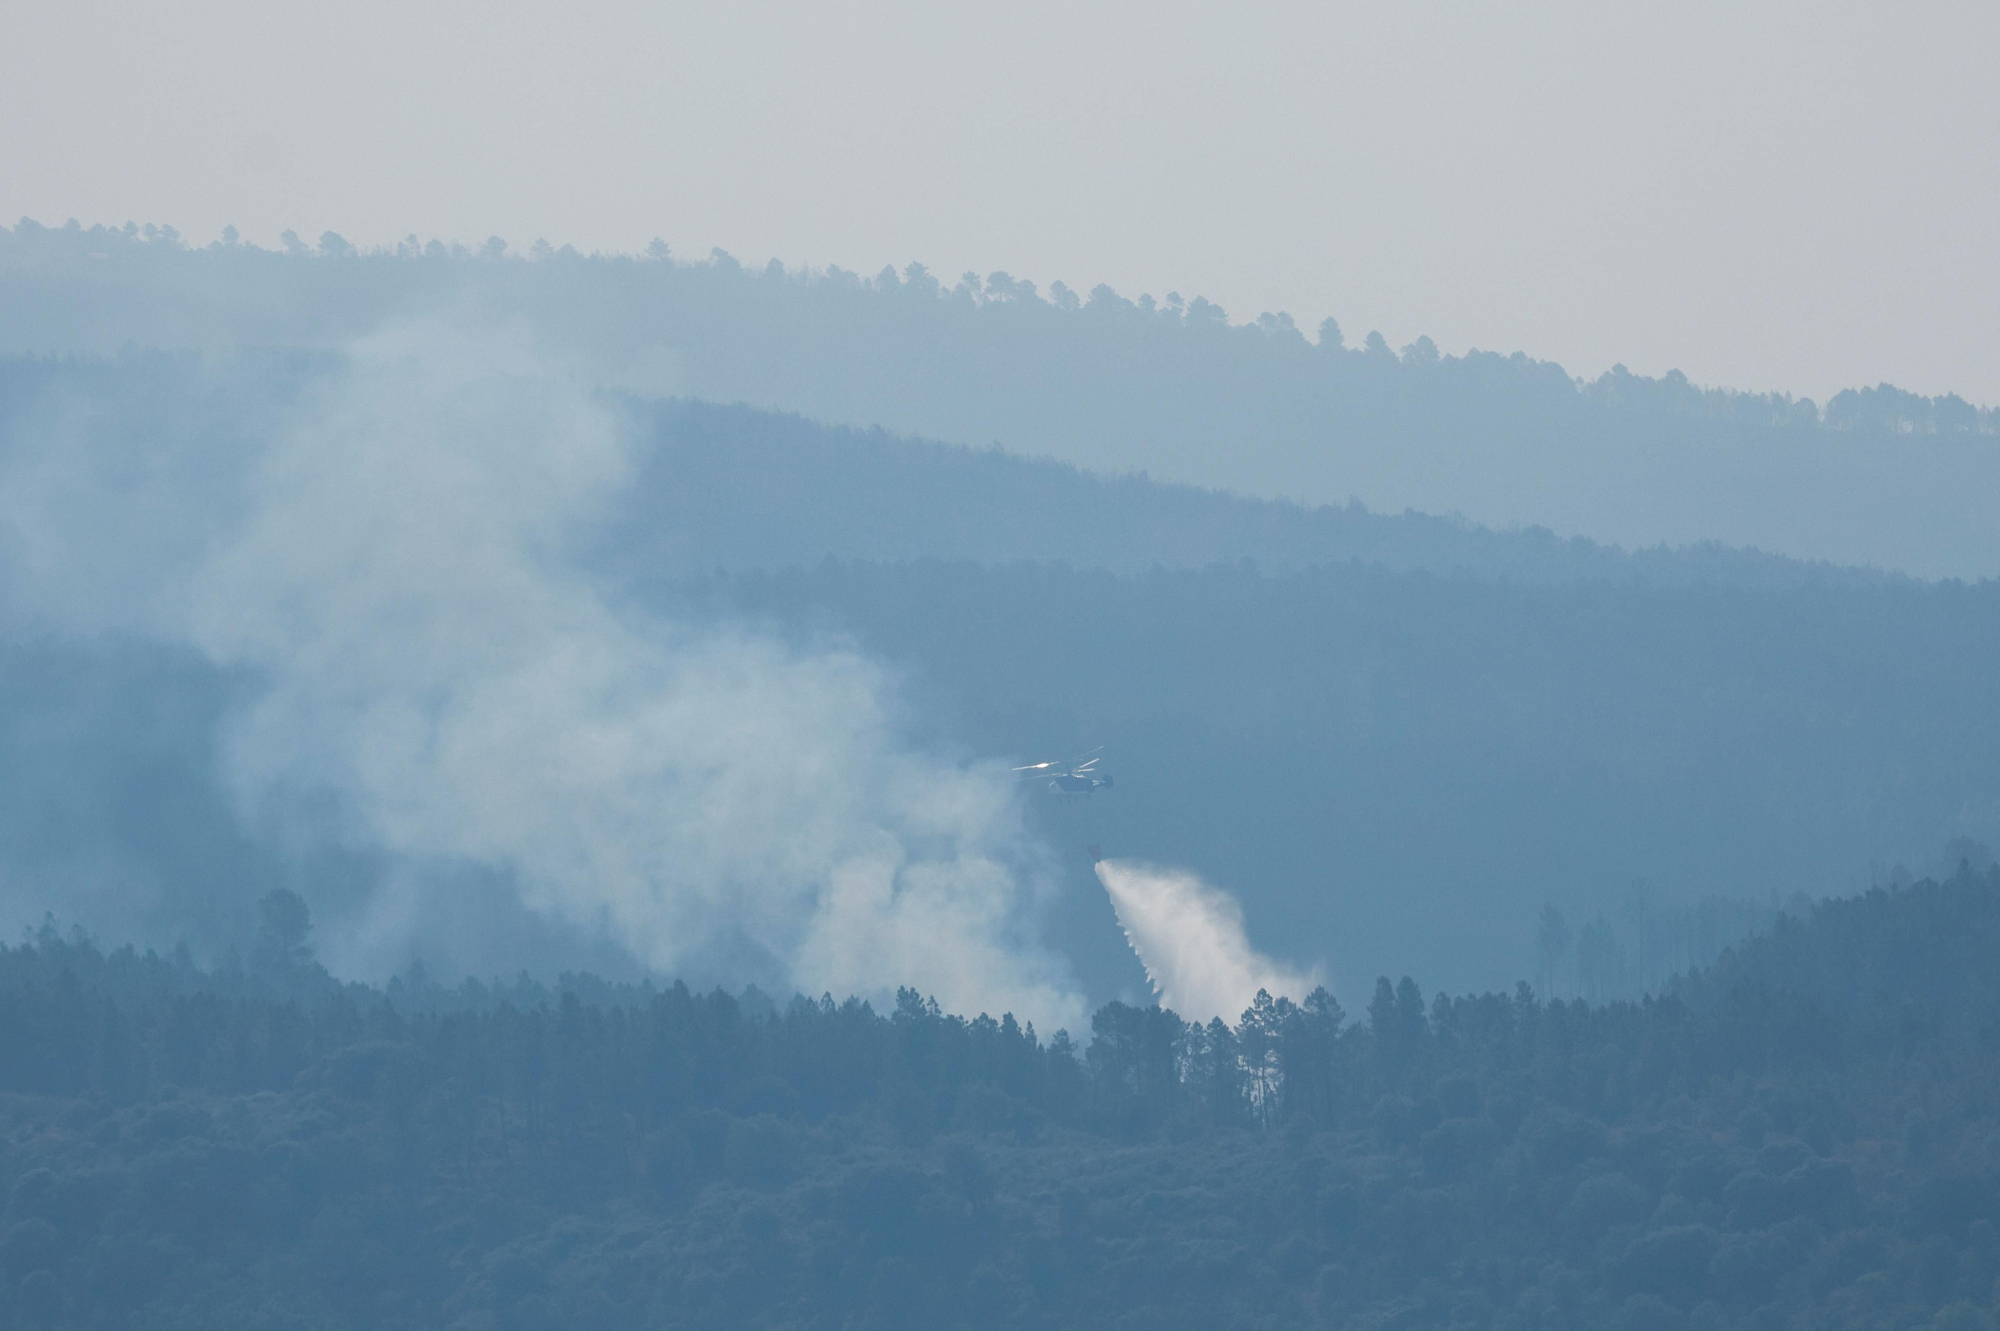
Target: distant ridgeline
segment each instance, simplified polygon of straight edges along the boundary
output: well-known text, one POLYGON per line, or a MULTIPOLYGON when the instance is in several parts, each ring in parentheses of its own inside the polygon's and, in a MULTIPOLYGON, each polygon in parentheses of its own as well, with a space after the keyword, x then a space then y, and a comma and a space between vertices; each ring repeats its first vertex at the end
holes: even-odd
POLYGON ((2000 538, 1984 530, 2000 483, 1999 415, 1953 395, 1926 397, 1887 386, 1839 392, 1823 406, 1785 395, 1701 389, 1676 372, 1652 379, 1617 368, 1587 382, 1519 353, 1442 356, 1427 336, 1396 353, 1376 334, 1351 347, 1331 319, 1310 339, 1283 314, 1233 324, 1207 299, 1128 300, 1102 285, 1084 295, 995 273, 942 283, 918 265, 873 276, 745 267, 719 250, 702 262, 679 261, 658 244, 648 256, 588 256, 539 244, 523 254, 494 239, 477 252, 413 238, 391 251, 361 253, 331 232, 311 247, 288 235, 283 253, 228 241, 190 249, 171 228, 45 227, 26 221, 0 232, 0 354, 109 354, 128 346, 202 350, 339 348, 399 317, 524 324, 549 354, 640 397, 679 396, 799 412, 813 419, 1046 456, 1117 476, 1126 472, 1316 505, 1359 496, 1376 511, 1458 512, 1493 526, 1537 525, 1631 547, 1711 541, 1932 575, 2000 575, 2000 538))
POLYGON ((1102 1007, 1088 1042, 945 1013, 906 989, 890 1014, 829 998, 751 1009, 728 994, 620 987, 568 976, 558 987, 398 984, 387 992, 334 982, 310 958, 303 910, 274 893, 248 961, 225 973, 43 932, 0 956, 0 1310, 8 1325, 689 1327, 1382 1325, 1487 1328, 1992 1326, 2000 1260, 2000 872, 1821 903, 1643 1005, 1540 1001, 1530 990, 1450 998, 1384 979, 1358 1022, 1323 994, 1258 1002, 1234 1025, 1191 1026, 1159 1008, 1102 1007))
MULTIPOLYGON (((1131 474, 1104 475, 1058 461, 817 423, 795 414, 688 400, 645 400, 619 394, 615 400, 634 428, 636 473, 599 541, 604 566, 643 582, 695 572, 801 567, 827 559, 1058 563, 1127 573, 1243 562, 1272 572, 1354 561, 1459 576, 1538 583, 1609 579, 1777 587, 1809 583, 1857 586, 1904 581, 1893 575, 1703 542, 1629 550, 1538 529, 1492 530, 1460 518, 1372 512, 1356 502, 1317 506, 1248 497, 1131 474)), ((0 457, 12 440, 38 430, 84 431, 131 449, 135 459, 173 448, 204 448, 226 458, 233 443, 279 427, 303 390, 342 363, 338 351, 264 350, 209 356, 128 348, 111 356, 21 355, 0 358, 0 457)))
POLYGON ((834 266, 819 272, 745 266, 718 248, 700 262, 678 259, 658 240, 646 255, 588 255, 538 242, 523 253, 494 236, 478 249, 410 237, 391 249, 361 251, 330 231, 310 246, 288 231, 280 252, 228 239, 190 248, 172 226, 45 226, 25 218, 14 229, 0 227, 0 283, 11 299, 0 350, 113 351, 129 343, 166 347, 337 345, 434 298, 469 288, 493 297, 511 296, 532 310, 620 326, 644 319, 647 346, 668 334, 680 355, 697 362, 705 353, 746 389, 761 376, 737 362, 733 339, 770 333, 783 319, 820 316, 791 340, 827 352, 829 335, 941 339, 914 373, 970 356, 981 361, 979 407, 1001 408, 999 383, 1026 370, 1049 377, 1070 353, 1113 340, 1183 368, 1198 359, 1203 373, 1182 392, 1210 390, 1239 378, 1272 390, 1306 374, 1404 382, 1390 395, 1406 399, 1424 373, 1454 379, 1495 403, 1564 400, 1629 413, 1709 418, 1756 428, 1811 428, 1923 435, 2000 433, 2000 409, 1978 407, 1953 394, 1930 398, 1887 385, 1842 391, 1821 406, 1786 394, 1697 388, 1676 372, 1654 380, 1617 367, 1593 381, 1575 381, 1552 363, 1486 352, 1444 357, 1427 336, 1394 353, 1376 333, 1351 348, 1335 320, 1324 320, 1311 340, 1283 313, 1232 325, 1221 308, 1202 297, 1128 300, 1102 284, 1083 296, 1056 281, 1045 298, 1034 283, 1000 272, 944 283, 919 264, 866 277, 834 266), (97 300, 63 309, 56 300, 81 290, 97 300), (1032 362, 1029 342, 1046 344, 1032 362))
POLYGON ((690 400, 633 405, 647 441, 618 551, 640 577, 671 570, 764 569, 813 564, 826 557, 881 561, 920 559, 1056 563, 1128 573, 1246 561, 1265 571, 1283 571, 1351 561, 1462 576, 1538 583, 1604 579, 1778 587, 1811 582, 1853 585, 1900 581, 1891 574, 1787 558, 1708 542, 1632 551, 1538 529, 1495 531, 1459 518, 1372 512, 1358 502, 1321 506, 1252 498, 1132 474, 1106 475, 1051 460, 816 424, 801 417, 690 400))

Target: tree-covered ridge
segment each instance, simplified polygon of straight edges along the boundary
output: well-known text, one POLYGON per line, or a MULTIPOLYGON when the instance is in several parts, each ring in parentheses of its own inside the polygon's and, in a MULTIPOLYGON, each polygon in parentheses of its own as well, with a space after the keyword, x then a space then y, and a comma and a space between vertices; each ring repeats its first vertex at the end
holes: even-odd
POLYGON ((58 260, 179 266, 184 273, 286 275, 308 286, 424 285, 423 273, 484 263, 518 275, 543 270, 673 288, 732 288, 735 300, 755 303, 760 285, 803 286, 849 308, 884 307, 877 317, 909 317, 915 301, 936 306, 927 322, 939 328, 981 312, 988 323, 1039 321, 1042 332, 1085 320, 1112 321, 1162 350, 1164 338, 1228 335, 1252 355, 1283 357, 1314 353, 1365 377, 1443 375, 1557 399, 1568 395, 1617 410, 1703 417, 1762 426, 1879 431, 1903 434, 2000 433, 2000 409, 1977 407, 1953 393, 1930 398, 1885 384, 1839 392, 1824 406, 1786 394, 1697 387, 1676 371, 1656 378, 1635 375, 1620 365, 1592 380, 1573 379, 1550 362, 1478 351, 1459 357, 1442 355, 1428 336, 1395 351, 1376 333, 1351 346, 1335 319, 1323 320, 1310 338, 1287 314, 1269 312, 1232 324, 1221 307, 1203 297, 1127 298, 1102 283, 1083 295, 1057 280, 1044 296, 1036 283, 1001 272, 942 280, 918 262, 866 276, 834 266, 821 270, 747 267, 719 248, 702 260, 681 259, 659 240, 644 255, 582 253, 539 240, 522 251, 493 236, 477 249, 411 236, 394 246, 361 250, 330 230, 311 245, 288 230, 277 252, 239 241, 233 229, 207 246, 189 246, 172 226, 46 226, 25 217, 13 229, 0 228, 0 272, 58 260))
POLYGON ((1129 573, 1247 561, 1270 572, 1352 561, 1475 578, 1543 583, 1614 579, 1777 587, 1829 582, 1857 586, 1904 581, 1880 570, 1841 567, 1708 542, 1630 550, 1532 527, 1496 531, 1460 518, 1371 511, 1363 504, 1317 505, 1253 498, 1131 474, 1105 475, 1046 458, 902 438, 883 431, 823 426, 797 416, 687 400, 632 405, 646 442, 614 558, 646 576, 677 569, 771 570, 812 566, 824 559, 1057 563, 1129 573))
POLYGON ((1960 877, 1813 908, 1657 1001, 1593 1006, 1513 993, 1425 999, 1414 981, 1381 981, 1364 1017, 1351 1022, 1327 996, 1260 1000, 1232 1027, 1114 1003, 1097 1012, 1088 1046, 998 1020, 950 1015, 905 990, 892 1011, 802 997, 760 1016, 726 993, 604 988, 575 980, 542 1002, 406 982, 398 995, 334 984, 300 955, 283 911, 268 911, 259 951, 229 975, 44 934, 0 955, 0 1182, 7 1190, 0 1297, 25 1325, 817 1326, 1352 1325, 1531 1327, 1991 1326, 2000 1269, 2000 1078, 1989 956, 2000 937, 2000 873, 1960 877))
MULTIPOLYGON (((2000 794, 2000 710, 1984 664, 2000 652, 2000 584, 1925 584, 1722 550, 1624 553, 1528 533, 1481 532, 1433 519, 1268 504, 704 403, 635 404, 634 475, 578 564, 620 605, 676 623, 745 624, 804 643, 847 641, 908 679, 913 729, 943 752, 1017 761, 1107 742, 1120 788, 1075 810, 1031 809, 1069 879, 1052 928, 1093 1000, 1142 981, 1082 853, 1088 843, 1191 868, 1240 897, 1259 947, 1304 967, 1329 958, 1358 967, 1335 986, 1350 1003, 1377 971, 1416 971, 1454 991, 1537 975, 1536 911, 1556 903, 1591 974, 1551 973, 1550 996, 1622 997, 1677 965, 1706 963, 1740 928, 1722 927, 1670 958, 1626 930, 1630 966, 1609 963, 1597 911, 1622 928, 1627 888, 1647 879, 1664 904, 1851 886, 1874 858, 1926 869, 1950 837, 2000 838, 1986 820, 2000 794), (1161 565, 1119 574, 1092 561, 1157 557, 1161 565), (934 543, 962 557, 915 558, 934 543)), ((257 698, 258 679, 128 635, 55 638, 21 622, 0 641, 0 828, 19 916, 55 909, 101 933, 165 947, 180 937, 243 945, 256 892, 284 872, 335 927, 378 869, 364 857, 324 855, 301 871, 239 819, 217 770, 214 734, 257 698)), ((208 511, 228 512, 252 441, 314 365, 249 358, 196 371, 182 358, 136 352, 113 361, 0 361, 0 463, 55 418, 120 476, 181 468, 208 511)), ((524 928, 540 950, 455 954, 426 940, 428 959, 454 973, 545 967, 615 971, 616 959, 524 928)), ((54 570, 72 605, 116 604, 119 587, 91 552, 54 570)), ((0 549, 1 581, 19 548, 0 549)))
MULTIPOLYGON (((925 563, 837 564, 712 580, 707 591, 732 607, 807 632, 832 626, 921 682, 952 737, 977 753, 1060 748, 1071 735, 1110 739, 1121 782, 1114 796, 1040 813, 1051 842, 1191 867, 1240 897, 1260 945, 1301 966, 1367 957, 1367 969, 1336 987, 1351 1003, 1375 972, 1426 971, 1445 988, 1488 988, 1537 971, 1536 911, 1552 900, 1567 916, 1575 944, 1601 910, 1622 927, 1638 878, 1650 881, 1655 912, 1720 897, 1820 894, 1891 845, 1928 857, 1957 833, 1991 841, 1968 793, 2000 789, 2000 715, 1980 664, 2000 650, 2000 584, 1842 586, 1831 580, 1778 589, 1593 581, 1557 586, 1497 584, 1348 564, 1274 575, 1228 566, 1117 577, 1090 569, 925 563)), ((1658 962, 1703 965, 1740 931, 1724 918, 1683 949, 1647 947, 1636 929, 1623 928, 1632 966, 1593 965, 1594 980, 1565 969, 1553 989, 1562 996, 1623 997, 1663 977, 1658 962)), ((1069 931, 1124 956, 1107 909, 1069 931)))
POLYGON ((876 275, 747 267, 721 253, 690 263, 667 254, 586 256, 557 249, 517 254, 495 241, 478 253, 416 242, 365 255, 335 237, 277 253, 230 241, 190 250, 172 233, 23 225, 0 231, 0 354, 112 354, 129 345, 229 354, 246 348, 341 349, 398 322, 526 330, 550 361, 642 398, 683 397, 793 412, 824 422, 1049 458, 1111 476, 1132 472, 1199 487, 1339 508, 1355 495, 1375 511, 1462 514, 1493 527, 1529 526, 1630 548, 1717 543, 1929 576, 1992 577, 2000 558, 1986 515, 2000 477, 1993 409, 1881 387, 1839 394, 1825 409, 1787 395, 1698 388, 1676 372, 1650 377, 1615 368, 1587 382, 1522 353, 1444 355, 1425 337, 1397 353, 1376 335, 1352 347, 1330 323, 1311 339, 1277 313, 1233 324, 1208 300, 1128 299, 1106 288, 1042 293, 1003 272, 942 282, 917 265, 876 275))
MULTIPOLYGON (((597 551, 605 564, 648 579, 675 572, 809 567, 823 559, 1033 561, 1139 572, 1155 566, 1194 568, 1246 560, 1275 571, 1357 559, 1390 567, 1540 583, 1610 578, 1780 586, 1830 580, 1857 585, 1900 580, 1877 571, 1796 560, 1710 542, 1632 551, 1534 528, 1495 531, 1459 518, 1253 498, 1151 479, 1143 474, 1104 475, 1051 459, 816 423, 798 415, 683 399, 656 401, 617 395, 616 406, 633 432, 635 473, 597 551)), ((113 356, 0 356, 0 461, 42 432, 74 432, 139 466, 199 454, 220 470, 250 438, 281 426, 319 379, 339 371, 338 352, 256 352, 214 357, 127 348, 113 356)))

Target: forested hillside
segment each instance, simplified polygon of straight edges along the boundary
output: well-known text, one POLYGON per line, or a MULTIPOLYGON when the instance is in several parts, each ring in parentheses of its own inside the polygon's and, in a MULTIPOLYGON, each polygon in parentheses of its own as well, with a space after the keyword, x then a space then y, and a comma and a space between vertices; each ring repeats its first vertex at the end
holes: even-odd
MULTIPOLYGON (((1300 965, 1325 965, 1333 989, 1353 1001, 1376 971, 1420 970, 1451 989, 1500 985, 1539 969, 1536 913, 1552 902, 1596 962, 1552 973, 1567 994, 1636 995, 1676 967, 1705 962, 1769 901, 1929 864, 1952 838, 2000 845, 2000 716, 1982 664, 2000 654, 2000 584, 1928 584, 1710 546, 1631 553, 1531 532, 1493 532, 1428 517, 1257 501, 726 406, 620 400, 632 437, 630 477, 580 534, 582 576, 631 615, 816 644, 851 642, 901 674, 901 723, 922 745, 950 755, 1032 761, 1103 744, 1118 787, 1076 804, 1038 800, 1030 813, 1062 876, 1045 928, 1094 1000, 1145 992, 1083 848, 1187 865, 1242 898, 1254 943, 1300 965), (1703 910, 1710 924, 1665 950, 1645 943, 1640 913, 1703 910)), ((0 549, 0 845, 15 919, 55 908, 101 932, 168 946, 187 937, 210 958, 245 938, 252 900, 276 881, 298 886, 335 931, 353 924, 395 864, 334 838, 284 837, 243 818, 219 769, 219 737, 261 697, 266 681, 130 631, 50 633, 50 617, 91 625, 142 624, 123 528, 54 558, 27 542, 39 516, 0 549)), ((132 510, 170 548, 196 548, 241 515, 246 460, 330 371, 337 355, 249 355, 210 362, 139 351, 113 359, 0 361, 0 462, 17 508, 95 468, 111 495, 160 484, 184 506, 149 500, 132 510)), ((421 956, 451 974, 535 967, 619 969, 618 943, 535 916, 503 882, 482 893, 460 874, 428 887, 421 956)))
POLYGON ((276 253, 233 242, 190 248, 169 228, 44 227, 28 221, 0 232, 0 353, 107 355, 129 345, 232 354, 247 348, 338 349, 398 319, 530 328, 547 355, 616 388, 801 412, 812 419, 1055 458, 1080 466, 1324 505, 1357 496, 1374 511, 1461 513, 1490 526, 1534 525, 1628 547, 1708 541, 1933 576, 2000 575, 2000 542, 1987 518, 2000 487, 1992 408, 1861 385, 1820 406, 1778 394, 1702 390, 1675 373, 1654 379, 1616 369, 1588 382, 1520 352, 1442 356, 1427 337, 1396 352, 1378 337, 1347 339, 1331 321, 1309 337, 1279 313, 1231 321, 1208 300, 1036 287, 1002 272, 941 281, 918 265, 873 276, 745 266, 724 253, 687 263, 660 246, 648 257, 598 256, 495 240, 477 254, 431 241, 363 255, 335 234, 276 253))
POLYGON ((1096 1012, 1089 1040, 942 1012, 910 990, 885 1014, 859 1003, 622 987, 570 976, 552 993, 528 982, 439 989, 412 975, 385 992, 335 983, 310 960, 308 922, 295 898, 268 896, 256 947, 222 973, 44 931, 0 955, 0 1304, 18 1326, 1354 1326, 1576 1328, 1993 1326, 2000 1261, 2000 1023, 1989 960, 2000 939, 2000 873, 1824 903, 1687 980, 1674 996, 1637 1005, 1545 1002, 1529 990, 1428 999, 1413 980, 1380 980, 1366 1012, 1350 1016, 1324 994, 1256 1003, 1235 1025, 1188 1026, 1170 1012, 1112 1004, 1096 1012))
POLYGON ((1537 583, 1605 579, 1768 586, 1829 582, 1856 585, 1897 581, 1894 574, 1791 559, 1711 542, 1630 551, 1540 529, 1495 531, 1458 518, 1370 511, 1358 502, 1317 506, 1258 499, 1155 480, 1143 474, 1107 475, 993 449, 973 449, 815 424, 798 417, 692 401, 632 404, 647 447, 608 556, 643 578, 678 569, 771 569, 814 565, 824 558, 1056 563, 1126 573, 1247 562, 1273 572, 1350 561, 1472 577, 1537 583))
MULTIPOLYGON (((1788 586, 1807 581, 1882 582, 1891 575, 1793 560, 1710 542, 1629 551, 1541 530, 1495 531, 1449 517, 1255 499, 1151 479, 1143 474, 1105 475, 1055 461, 816 423, 796 415, 688 400, 651 400, 612 394, 634 438, 634 476, 601 536, 598 558, 638 579, 681 573, 807 566, 826 558, 1060 562, 1125 572, 1248 561, 1267 569, 1294 569, 1347 560, 1529 583, 1603 578, 1788 586)), ((225 492, 247 441, 278 426, 342 359, 337 352, 266 352, 214 357, 129 349, 114 357, 0 357, 0 462, 52 434, 141 467, 205 469, 225 492)))
MULTIPOLYGON (((1118 786, 1074 803, 1043 801, 1041 824, 1083 873, 1085 846, 1192 867, 1242 898, 1257 943, 1304 966, 1323 960, 1339 993, 1355 996, 1373 971, 1425 968, 1453 988, 1496 986, 1533 972, 1535 912, 1553 900, 1580 931, 1602 916, 1637 963, 1643 947, 1632 910, 1693 906, 1702 897, 1786 896, 1932 862, 1952 837, 1999 841, 1985 804, 2000 787, 2000 716, 1979 664, 2000 652, 2000 586, 1803 584, 1792 588, 1662 587, 1629 580, 1532 587, 1344 564, 1274 576, 1231 566, 1126 577, 1062 567, 828 563, 813 569, 709 580, 676 589, 693 604, 762 617, 798 635, 850 632, 873 654, 905 667, 937 729, 980 751, 1048 756, 1103 742, 1118 786)), ((1101 898, 1085 878, 1062 927, 1096 975, 1129 965, 1101 898)), ((1714 953, 1664 950, 1600 994, 1630 994, 1714 953)))

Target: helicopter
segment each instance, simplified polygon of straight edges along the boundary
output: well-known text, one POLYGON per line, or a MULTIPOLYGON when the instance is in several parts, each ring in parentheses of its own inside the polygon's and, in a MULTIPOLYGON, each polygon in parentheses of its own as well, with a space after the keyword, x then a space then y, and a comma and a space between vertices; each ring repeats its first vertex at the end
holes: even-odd
POLYGON ((1099 768, 1102 745, 1067 760, 1049 760, 1012 769, 1022 781, 1045 780, 1050 791, 1061 796, 1086 796, 1101 788, 1110 789, 1114 784, 1113 775, 1099 768))

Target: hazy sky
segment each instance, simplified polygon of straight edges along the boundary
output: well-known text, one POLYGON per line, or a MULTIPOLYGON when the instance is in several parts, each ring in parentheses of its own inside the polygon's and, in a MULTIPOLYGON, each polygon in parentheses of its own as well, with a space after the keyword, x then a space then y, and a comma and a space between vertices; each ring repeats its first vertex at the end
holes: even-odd
POLYGON ((201 243, 232 222, 252 241, 332 229, 363 245, 416 235, 631 250, 660 235, 686 256, 720 245, 743 259, 872 270, 917 259, 949 277, 965 269, 1218 300, 1236 320, 1283 308, 1308 327, 1332 313, 1353 339, 1377 327, 1397 346, 1427 332, 1445 349, 1522 349, 1592 374, 1617 360, 1648 374, 1679 367, 1701 382, 1812 394, 1879 380, 2000 403, 2000 5, 1988 3, 1365 4, 647 4, 626 0, 308 5, 196 0, 173 5, 73 0, 11 7, 0 55, 0 216, 170 223, 201 243))

